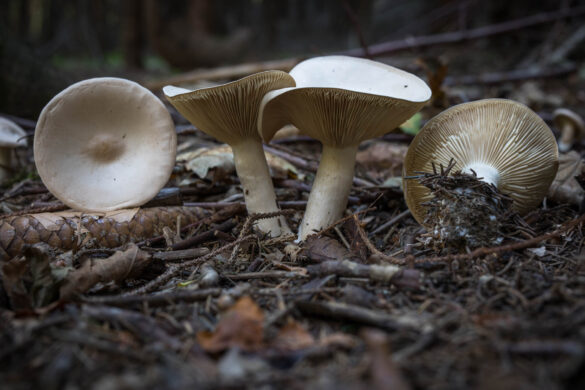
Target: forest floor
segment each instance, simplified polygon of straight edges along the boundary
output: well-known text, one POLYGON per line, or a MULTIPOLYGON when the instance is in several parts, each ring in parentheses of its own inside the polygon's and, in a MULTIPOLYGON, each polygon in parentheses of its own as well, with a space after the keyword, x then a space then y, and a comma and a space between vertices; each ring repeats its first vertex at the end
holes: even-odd
MULTIPOLYGON (((202 219, 180 229, 169 225, 159 237, 118 248, 84 247, 84 243, 65 253, 43 246, 23 247, 21 255, 3 260, 0 293, 0 381, 3 389, 181 389, 185 388, 408 389, 585 389, 585 231, 580 207, 550 200, 522 218, 517 217, 500 245, 474 248, 437 241, 426 233, 408 212, 399 184, 404 156, 412 136, 396 132, 361 144, 356 170, 357 183, 352 190, 346 216, 336 226, 306 242, 301 248, 295 247, 290 236, 274 240, 255 233, 243 206, 240 185, 229 161, 203 167, 210 170, 200 178, 195 172, 207 163, 194 162, 194 153, 220 144, 191 126, 169 106, 177 125, 179 144, 177 168, 168 186, 172 195, 166 205, 198 207, 202 219)), ((423 122, 452 104, 480 98, 503 97, 521 101, 533 108, 558 133, 551 122, 553 108, 585 106, 583 64, 562 75, 514 80, 514 74, 500 73, 497 82, 481 79, 463 81, 462 75, 428 59, 417 62, 436 83, 433 103, 422 110, 423 122), (451 78, 441 81, 443 71, 451 78)), ((278 199, 292 229, 299 225, 317 163, 321 144, 301 136, 275 140, 266 150, 277 157, 270 163, 278 199)), ((5 219, 34 212, 63 210, 63 205, 53 197, 33 173, 3 189, 1 203, 5 219)), ((30 166, 31 146, 22 157, 30 166)), ((582 154, 585 145, 577 144, 574 148, 582 154)))

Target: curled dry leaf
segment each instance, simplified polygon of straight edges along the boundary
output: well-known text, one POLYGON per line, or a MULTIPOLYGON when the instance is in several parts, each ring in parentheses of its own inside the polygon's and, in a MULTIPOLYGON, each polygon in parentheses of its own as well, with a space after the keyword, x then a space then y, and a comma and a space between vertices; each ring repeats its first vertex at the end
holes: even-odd
POLYGON ((197 340, 205 351, 212 353, 219 353, 231 348, 236 347, 246 351, 255 351, 263 348, 264 320, 264 314, 261 308, 248 296, 243 296, 223 315, 213 332, 207 331, 202 331, 197 334, 197 340))
POLYGON ((585 191, 577 181, 576 177, 582 174, 585 170, 585 164, 579 153, 573 151, 563 154, 559 154, 559 167, 555 178, 549 189, 548 197, 558 203, 567 203, 575 205, 581 205, 585 198, 585 191))
POLYGON ((130 244, 129 248, 123 251, 117 251, 113 255, 106 259, 89 259, 83 264, 81 268, 69 273, 60 289, 60 295, 61 299, 70 299, 77 295, 87 291, 99 282, 104 283, 113 281, 117 283, 121 282, 126 279, 138 276, 150 262, 152 258, 150 254, 141 250, 134 244, 130 244))

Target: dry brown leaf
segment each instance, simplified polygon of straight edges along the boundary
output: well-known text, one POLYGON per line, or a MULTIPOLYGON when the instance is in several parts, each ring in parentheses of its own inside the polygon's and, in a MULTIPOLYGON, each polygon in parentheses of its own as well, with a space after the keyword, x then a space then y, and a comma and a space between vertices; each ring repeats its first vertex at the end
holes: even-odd
POLYGON ((61 299, 70 299, 77 295, 85 292, 100 282, 105 283, 113 281, 118 283, 126 279, 138 276, 146 266, 150 263, 152 256, 148 253, 141 250, 134 244, 130 244, 129 248, 123 251, 118 251, 108 258, 104 259, 89 259, 78 269, 68 274, 63 283, 60 289, 60 295, 61 299))
POLYGON ((290 321, 279 330, 278 334, 272 344, 272 346, 281 351, 293 351, 311 347, 315 345, 315 340, 311 334, 299 323, 295 321, 290 321))
POLYGON ((356 156, 356 161, 362 170, 366 170, 370 177, 378 179, 385 180, 391 177, 397 177, 402 175, 402 166, 408 147, 407 145, 384 142, 375 142, 365 149, 358 152, 356 156))
POLYGON ((337 241, 331 238, 323 236, 314 236, 316 237, 311 237, 304 243, 303 250, 303 255, 315 262, 319 262, 345 259, 350 257, 349 251, 337 241))
POLYGON ((246 351, 255 351, 261 349, 264 345, 263 341, 264 327, 263 329, 264 318, 264 314, 261 308, 248 296, 243 296, 224 314, 213 332, 207 331, 202 331, 197 334, 197 340, 205 351, 212 353, 218 353, 233 347, 237 347, 246 351))

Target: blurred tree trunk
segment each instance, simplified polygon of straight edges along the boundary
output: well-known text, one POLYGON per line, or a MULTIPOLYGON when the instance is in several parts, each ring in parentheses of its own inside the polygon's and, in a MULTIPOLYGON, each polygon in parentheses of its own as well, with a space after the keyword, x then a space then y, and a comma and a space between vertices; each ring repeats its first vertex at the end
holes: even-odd
POLYGON ((124 59, 126 67, 130 69, 143 69, 142 49, 144 43, 142 25, 142 0, 125 0, 124 5, 123 32, 123 43, 124 59))

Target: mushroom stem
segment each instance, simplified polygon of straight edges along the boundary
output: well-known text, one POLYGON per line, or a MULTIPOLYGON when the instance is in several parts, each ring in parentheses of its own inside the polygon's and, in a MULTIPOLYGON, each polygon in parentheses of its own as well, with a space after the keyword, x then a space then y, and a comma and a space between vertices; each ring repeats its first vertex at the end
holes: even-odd
POLYGON ((324 145, 319 166, 309 197, 304 217, 299 229, 299 240, 303 241, 308 236, 330 225, 340 218, 346 206, 353 179, 355 160, 358 145, 341 148, 324 145))
MULTIPOLYGON (((277 204, 273 185, 264 153, 262 144, 259 140, 251 139, 231 145, 233 151, 235 168, 243 189, 246 206, 249 214, 256 213, 268 213, 280 210, 277 204)), ((268 233, 272 237, 276 237, 291 232, 283 216, 278 217, 258 220, 254 226, 263 233, 268 233)))
POLYGON ((561 136, 558 145, 559 151, 566 152, 570 150, 575 138, 575 126, 571 123, 565 123, 562 127, 561 132, 561 136))
POLYGON ((500 180, 500 174, 498 170, 491 165, 479 162, 475 162, 477 163, 472 163, 464 167, 462 170, 463 173, 474 174, 482 181, 495 186, 498 187, 500 180))
POLYGON ((4 182, 4 181, 10 177, 11 169, 11 161, 10 149, 6 148, 0 147, 0 183, 4 182))

